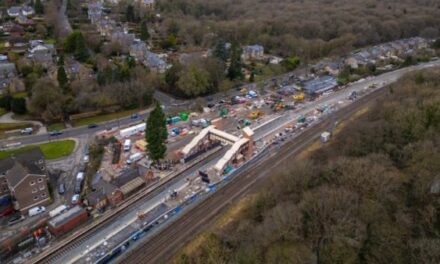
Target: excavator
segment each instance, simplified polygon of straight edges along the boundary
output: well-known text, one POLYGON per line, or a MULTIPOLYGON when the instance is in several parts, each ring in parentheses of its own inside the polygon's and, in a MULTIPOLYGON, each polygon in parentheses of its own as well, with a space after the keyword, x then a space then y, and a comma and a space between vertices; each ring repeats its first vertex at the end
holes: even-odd
POLYGON ((262 111, 258 110, 256 111, 254 111, 249 114, 249 118, 254 119, 256 119, 260 117, 264 114, 262 111))
POLYGON ((304 93, 299 93, 301 94, 293 95, 293 99, 296 101, 301 101, 305 99, 305 97, 304 93))

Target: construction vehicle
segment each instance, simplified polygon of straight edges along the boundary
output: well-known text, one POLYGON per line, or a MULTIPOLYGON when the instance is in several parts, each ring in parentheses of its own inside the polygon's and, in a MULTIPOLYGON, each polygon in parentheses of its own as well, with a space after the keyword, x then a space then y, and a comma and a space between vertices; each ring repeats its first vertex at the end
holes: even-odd
POLYGON ((263 115, 265 114, 261 111, 259 110, 255 111, 254 111, 249 114, 249 118, 254 119, 256 119, 262 116, 263 115))
POLYGON ((304 93, 300 93, 300 94, 295 95, 294 94, 293 99, 297 101, 301 101, 304 100, 305 96, 304 93))
POLYGON ((282 110, 284 107, 285 109, 285 104, 282 102, 276 102, 272 107, 272 109, 276 112, 282 110))

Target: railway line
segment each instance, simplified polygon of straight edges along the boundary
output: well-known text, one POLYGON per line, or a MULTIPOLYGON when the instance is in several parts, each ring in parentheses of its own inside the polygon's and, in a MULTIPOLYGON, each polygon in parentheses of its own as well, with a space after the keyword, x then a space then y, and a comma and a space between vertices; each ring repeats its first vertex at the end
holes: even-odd
POLYGON ((137 208, 141 204, 167 189, 172 185, 183 178, 194 170, 195 165, 207 164, 222 155, 221 149, 217 149, 212 152, 208 153, 206 157, 200 161, 196 161, 186 168, 176 174, 177 175, 166 180, 153 185, 149 187, 145 190, 132 197, 131 197, 118 207, 110 215, 105 215, 102 219, 95 222, 82 228, 60 241, 60 243, 39 255, 35 258, 30 260, 29 263, 45 263, 49 264, 56 263, 61 263, 65 261, 65 258, 69 251, 80 248, 85 248, 85 241, 91 238, 100 231, 105 228, 107 228, 107 224, 113 220, 125 214, 128 207, 137 208))
POLYGON ((293 140, 279 147, 269 149, 255 160, 243 166, 235 177, 226 185, 198 204, 196 204, 192 210, 188 210, 183 213, 148 240, 139 245, 134 249, 119 257, 117 261, 124 264, 139 263, 166 263, 185 243, 189 241, 202 230, 223 210, 230 204, 249 192, 257 188, 263 183, 265 178, 275 169, 285 161, 293 157, 319 137, 320 132, 334 125, 332 120, 344 120, 348 118, 355 112, 373 100, 384 94, 386 89, 379 89, 328 116, 326 120, 313 126, 293 140))

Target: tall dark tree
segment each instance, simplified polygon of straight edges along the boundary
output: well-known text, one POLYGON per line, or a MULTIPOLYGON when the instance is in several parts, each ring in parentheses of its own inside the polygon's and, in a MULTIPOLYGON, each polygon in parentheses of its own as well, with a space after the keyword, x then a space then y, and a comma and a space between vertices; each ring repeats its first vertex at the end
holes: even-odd
POLYGON ((40 15, 44 14, 44 7, 42 3, 41 4, 41 0, 35 0, 34 7, 35 13, 40 15))
POLYGON ((236 79, 241 79, 243 76, 242 72, 242 68, 241 55, 242 51, 240 47, 237 43, 235 43, 231 45, 230 56, 230 64, 227 75, 229 79, 233 80, 236 79))
POLYGON ((148 154, 150 158, 155 162, 157 162, 165 157, 166 152, 167 148, 165 143, 168 135, 166 124, 166 118, 164 113, 160 105, 161 104, 156 104, 155 108, 150 114, 147 120, 145 137, 148 144, 148 154))
POLYGON ((135 22, 136 20, 134 9, 133 5, 128 5, 126 11, 126 20, 129 22, 135 22))
POLYGON ((58 68, 57 75, 57 79, 59 86, 63 91, 65 93, 67 92, 68 82, 68 78, 64 68, 64 66, 60 65, 58 68))
POLYGON ((27 112, 26 103, 26 99, 24 98, 12 98, 11 103, 11 111, 17 114, 24 114, 27 112))
POLYGON ((84 62, 85 61, 89 58, 89 54, 85 39, 81 32, 77 31, 75 31, 68 36, 65 41, 64 46, 65 51, 69 53, 73 53, 75 58, 80 61, 84 62))
POLYGON ((147 26, 147 22, 146 21, 142 21, 141 25, 140 26, 140 36, 141 40, 146 41, 150 38, 150 34, 149 34, 147 26))

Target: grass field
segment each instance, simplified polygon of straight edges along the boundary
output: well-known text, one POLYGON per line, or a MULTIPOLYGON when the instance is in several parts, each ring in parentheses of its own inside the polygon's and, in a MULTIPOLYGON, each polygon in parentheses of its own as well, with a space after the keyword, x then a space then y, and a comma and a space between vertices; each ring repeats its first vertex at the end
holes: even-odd
POLYGON ((57 159, 71 154, 75 146, 75 141, 71 140, 64 140, 60 141, 57 141, 35 145, 31 145, 27 146, 17 149, 4 151, 0 151, 0 159, 6 158, 13 154, 18 154, 34 148, 39 147, 47 160, 57 159))
POLYGON ((6 112, 6 111, 4 108, 0 108, 0 116, 4 115, 6 112))
POLYGON ((28 127, 30 127, 33 125, 30 123, 23 122, 19 123, 0 123, 0 134, 4 134, 7 131, 21 129, 28 127))
POLYGON ((61 130, 65 129, 65 127, 64 123, 53 123, 55 124, 51 124, 47 126, 47 129, 48 131, 61 130))
POLYGON ((132 109, 134 110, 130 110, 119 112, 109 114, 93 116, 72 121, 73 125, 73 126, 77 127, 78 126, 83 126, 91 124, 99 123, 112 120, 119 118, 125 117, 138 112, 141 110, 137 109, 132 109))

